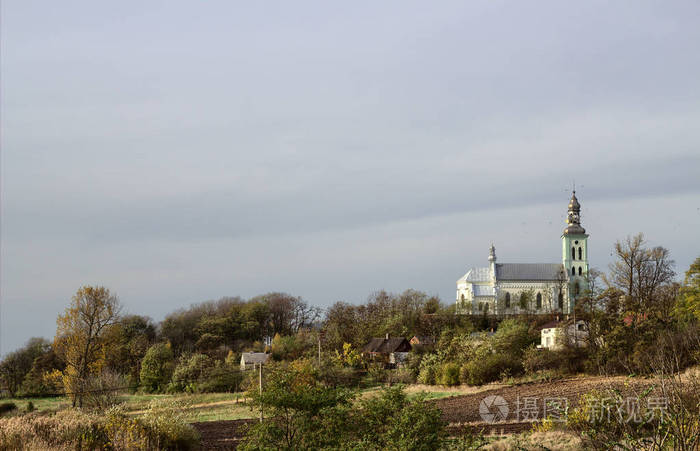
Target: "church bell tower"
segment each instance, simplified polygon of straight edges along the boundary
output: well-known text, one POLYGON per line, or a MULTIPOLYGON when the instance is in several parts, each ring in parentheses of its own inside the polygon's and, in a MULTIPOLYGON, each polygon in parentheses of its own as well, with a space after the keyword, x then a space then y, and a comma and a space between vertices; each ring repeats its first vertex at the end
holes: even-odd
POLYGON ((568 306, 564 306, 565 313, 571 313, 575 304, 577 298, 584 294, 588 287, 588 273, 589 267, 588 262, 587 235, 580 221, 580 206, 574 190, 568 206, 567 226, 564 230, 562 236, 562 262, 567 275, 568 293, 568 306))

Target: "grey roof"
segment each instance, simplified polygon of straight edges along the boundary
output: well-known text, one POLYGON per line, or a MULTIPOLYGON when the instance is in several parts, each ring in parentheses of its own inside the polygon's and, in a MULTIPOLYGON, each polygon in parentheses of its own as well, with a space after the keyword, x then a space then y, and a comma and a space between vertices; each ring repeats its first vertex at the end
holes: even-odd
POLYGON ((531 280, 544 281, 555 281, 559 280, 559 274, 564 271, 562 264, 542 264, 538 263, 532 264, 517 264, 496 264, 497 280, 511 280, 526 281, 531 280))
POLYGON ((484 296, 495 296, 495 291, 493 287, 489 286, 478 285, 474 285, 473 287, 474 295, 475 297, 484 296))
POLYGON ((490 280, 490 275, 488 267, 481 267, 479 268, 472 268, 468 271, 464 277, 463 277, 465 281, 472 282, 486 282, 490 280))
POLYGON ((245 364, 249 364, 253 363, 255 364, 266 363, 269 358, 270 354, 266 353, 254 352, 243 352, 242 355, 242 359, 245 364))

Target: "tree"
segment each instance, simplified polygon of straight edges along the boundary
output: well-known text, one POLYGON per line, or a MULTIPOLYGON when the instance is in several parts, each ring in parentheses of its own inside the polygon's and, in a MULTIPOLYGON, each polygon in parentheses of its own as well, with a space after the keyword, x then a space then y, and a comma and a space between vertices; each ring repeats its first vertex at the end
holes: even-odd
POLYGON ((172 376, 175 365, 173 352, 169 343, 157 343, 149 348, 145 355, 141 364, 141 368, 140 377, 141 385, 146 391, 153 392, 162 391, 170 380, 172 376))
POLYGON ((66 364, 64 375, 65 392, 71 395, 73 406, 82 407, 83 392, 90 375, 99 373, 104 364, 104 358, 108 344, 105 338, 105 331, 118 321, 121 307, 116 296, 112 295, 108 289, 100 286, 84 286, 79 289, 73 298, 71 304, 57 320, 57 330, 54 342, 54 348, 58 355, 62 357, 66 364))
POLYGON ((643 246, 647 243, 641 233, 633 237, 627 237, 624 242, 615 242, 614 251, 617 260, 609 265, 610 274, 603 278, 608 287, 621 290, 625 296, 624 308, 633 313, 639 315, 646 313, 657 313, 661 316, 666 316, 667 304, 658 301, 663 300, 659 295, 659 291, 672 282, 675 275, 673 268, 674 264, 667 249, 659 246, 649 249, 643 246))
POLYGON ((21 348, 7 355, 0 363, 0 386, 9 392, 10 396, 14 397, 20 389, 25 377, 31 370, 35 359, 50 351, 50 344, 42 338, 32 338, 21 348))
POLYGON ((129 384, 138 385, 141 361, 149 347, 154 343, 156 336, 156 329, 151 319, 147 317, 136 315, 128 315, 107 329, 105 338, 111 344, 110 351, 106 356, 107 367, 114 372, 128 372, 129 384))

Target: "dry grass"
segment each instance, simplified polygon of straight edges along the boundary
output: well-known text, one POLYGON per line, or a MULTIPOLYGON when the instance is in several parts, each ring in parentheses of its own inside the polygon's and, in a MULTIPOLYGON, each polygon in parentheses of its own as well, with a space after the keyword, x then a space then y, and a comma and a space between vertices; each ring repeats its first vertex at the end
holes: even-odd
POLYGON ((526 450, 541 450, 546 449, 554 451, 575 451, 585 449, 582 441, 575 434, 559 431, 551 431, 549 432, 537 432, 529 434, 516 435, 494 441, 483 448, 484 450, 493 451, 506 451, 515 449, 526 450))

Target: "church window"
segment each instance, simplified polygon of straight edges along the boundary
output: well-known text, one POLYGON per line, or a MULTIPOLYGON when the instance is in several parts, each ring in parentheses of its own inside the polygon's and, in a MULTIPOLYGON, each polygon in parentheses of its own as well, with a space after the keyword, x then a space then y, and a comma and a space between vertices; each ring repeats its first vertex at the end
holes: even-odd
POLYGON ((578 259, 581 260, 582 260, 582 249, 580 246, 578 249, 578 259))
POLYGON ((574 286, 574 294, 577 295, 579 294, 580 290, 579 284, 577 281, 574 286))
POLYGON ((582 267, 579 267, 578 270, 578 274, 581 275, 582 275, 582 267))
POLYGON ((520 294, 520 302, 519 302, 521 310, 522 309, 526 309, 527 307, 527 297, 525 293, 524 292, 520 294))
POLYGON ((484 309, 485 313, 488 313, 489 309, 489 304, 487 303, 485 303, 485 307, 484 309))
POLYGON ((506 293, 505 296, 505 304, 506 308, 510 308, 511 304, 511 298, 510 293, 506 293))
POLYGON ((483 311, 483 306, 484 306, 483 302, 480 302, 479 305, 479 311, 483 311))
POLYGON ((572 267, 572 275, 576 276, 574 275, 576 275, 575 268, 576 267, 572 267))
POLYGON ((541 309, 542 307, 542 295, 541 293, 537 293, 536 300, 537 309, 541 309))
POLYGON ((572 260, 575 260, 576 258, 575 247, 572 247, 571 250, 571 254, 572 260))
POLYGON ((558 295, 558 306, 560 310, 563 309, 563 293, 560 291, 558 295))

